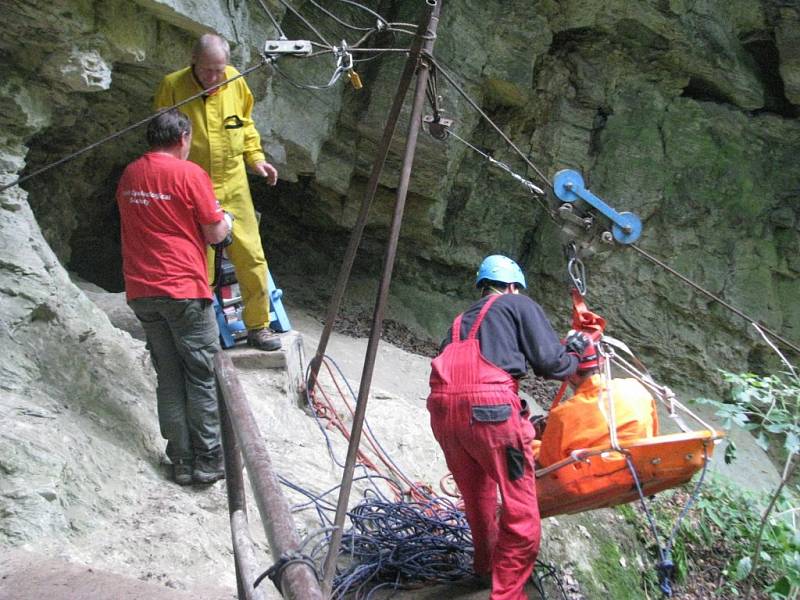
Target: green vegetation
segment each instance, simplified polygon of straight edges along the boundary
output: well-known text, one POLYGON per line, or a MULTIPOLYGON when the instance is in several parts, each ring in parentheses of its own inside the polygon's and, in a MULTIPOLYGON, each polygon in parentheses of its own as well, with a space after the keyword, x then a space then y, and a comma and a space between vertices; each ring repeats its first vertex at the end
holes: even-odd
MULTIPOLYGON (((726 428, 736 424, 752 433, 761 447, 769 452, 776 441, 782 444, 776 454, 783 465, 781 480, 769 496, 758 522, 743 531, 752 542, 751 550, 739 559, 736 570, 737 580, 748 580, 744 598, 749 598, 754 588, 764 581, 764 571, 770 571, 775 564, 781 565, 786 569, 777 571, 779 577, 767 588, 771 596, 777 598, 800 598, 800 539, 796 519, 798 509, 796 500, 788 498, 787 485, 793 476, 800 447, 800 380, 795 369, 781 356, 790 371, 780 375, 767 375, 723 373, 723 379, 729 384, 731 401, 726 403, 705 399, 700 401, 717 407, 717 415, 724 419, 726 428), (786 516, 784 522, 778 519, 786 516)), ((728 463, 736 459, 736 446, 730 442, 724 458, 728 463)))
MULTIPOLYGON (((674 581, 679 592, 691 591, 696 597, 725 598, 743 597, 752 582, 754 598, 797 599, 800 588, 800 535, 791 517, 791 506, 787 498, 781 498, 763 533, 759 550, 761 566, 753 573, 752 553, 755 545, 754 534, 759 531, 762 516, 760 509, 768 503, 768 496, 746 492, 718 477, 708 481, 679 527, 672 551, 672 558, 675 565, 674 581)), ((661 494, 650 504, 664 544, 664 532, 669 532, 689 496, 688 486, 671 494, 661 494)), ((644 513, 633 503, 619 509, 629 522, 636 524, 643 534, 653 557, 658 556, 644 513)), ((655 569, 646 572, 644 587, 650 597, 659 597, 655 569)))
MULTIPOLYGON (((760 494, 747 492, 720 479, 712 479, 707 483, 678 529, 672 553, 677 585, 696 593, 696 597, 800 599, 800 531, 798 527, 798 486, 790 484, 800 448, 800 379, 787 361, 790 371, 782 376, 723 373, 723 377, 730 387, 730 402, 722 402, 705 399, 699 401, 714 405, 726 428, 737 425, 751 432, 760 446, 783 465, 781 480, 774 490, 760 494)), ((651 506, 663 544, 679 512, 689 497, 692 490, 688 487, 657 497, 651 506)), ((645 514, 636 504, 619 509, 626 519, 638 525, 644 533, 649 531, 645 514)), ((646 591, 658 591, 655 573, 650 573, 644 583, 646 591)), ((725 456, 727 463, 737 459, 736 446, 729 441, 725 456)), ((651 552, 657 557, 655 542, 648 532, 651 552)))
POLYGON ((638 583, 639 575, 638 570, 626 567, 621 546, 612 540, 606 539, 598 543, 598 553, 591 562, 592 572, 592 577, 584 582, 584 591, 588 598, 613 598, 617 600, 631 600, 641 598, 641 594, 638 589, 638 583))

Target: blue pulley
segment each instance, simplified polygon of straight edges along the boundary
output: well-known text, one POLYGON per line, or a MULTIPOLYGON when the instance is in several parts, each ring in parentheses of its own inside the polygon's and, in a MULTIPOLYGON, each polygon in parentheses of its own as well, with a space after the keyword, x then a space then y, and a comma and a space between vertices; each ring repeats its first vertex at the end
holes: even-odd
POLYGON ((556 173, 553 182, 555 196, 564 202, 573 203, 579 200, 583 200, 607 217, 612 223, 612 233, 615 240, 621 243, 628 244, 632 243, 640 237, 642 229, 641 220, 634 214, 630 212, 619 213, 586 188, 582 177, 577 171, 566 169, 556 173))

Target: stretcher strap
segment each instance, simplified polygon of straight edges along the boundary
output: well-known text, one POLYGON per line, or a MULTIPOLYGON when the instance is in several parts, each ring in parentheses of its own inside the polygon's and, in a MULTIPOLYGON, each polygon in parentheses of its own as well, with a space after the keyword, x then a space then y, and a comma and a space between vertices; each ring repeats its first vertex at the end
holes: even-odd
MULTIPOLYGON (((583 296, 577 288, 573 288, 571 292, 573 311, 572 328, 577 331, 582 331, 590 336, 593 342, 597 342, 602 335, 606 324, 606 320, 588 309, 583 296)), ((559 403, 562 399, 566 391, 567 386, 567 382, 563 381, 556 395, 553 400, 549 410, 552 411, 559 403)))
POLYGON ((574 288, 571 291, 573 307, 573 313, 572 328, 578 331, 582 331, 590 335, 595 343, 603 333, 606 325, 606 320, 602 317, 591 311, 587 307, 584 298, 578 290, 574 288))
MULTIPOLYGON (((573 318, 572 325, 573 329, 586 333, 594 343, 598 343, 602 336, 606 325, 606 320, 588 309, 583 296, 577 288, 573 288, 571 292, 573 307, 573 318)), ((611 381, 610 362, 598 344, 597 351, 604 360, 605 365, 603 369, 604 385, 598 399, 598 405, 601 412, 605 417, 608 425, 611 444, 614 449, 619 450, 616 427, 615 407, 611 391, 611 381)), ((554 405, 558 402, 554 401, 554 405)))

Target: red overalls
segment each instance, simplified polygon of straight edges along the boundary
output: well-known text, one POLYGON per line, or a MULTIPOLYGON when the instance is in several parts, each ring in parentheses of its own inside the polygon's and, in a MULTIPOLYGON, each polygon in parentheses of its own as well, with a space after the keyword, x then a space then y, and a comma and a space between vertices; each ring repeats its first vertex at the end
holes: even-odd
POLYGON ((481 353, 477 333, 487 311, 500 296, 496 295, 487 299, 465 341, 460 339, 461 314, 452 325, 452 341, 433 362, 430 379, 431 393, 427 401, 433 433, 444 451, 447 464, 464 499, 466 517, 472 532, 474 548, 474 570, 478 575, 492 573, 492 600, 517 600, 526 598, 523 588, 532 572, 539 549, 541 534, 531 443, 534 437, 533 427, 524 415, 517 389, 517 381, 506 372, 488 361, 481 353), (502 501, 498 524, 497 493, 498 486, 502 501))

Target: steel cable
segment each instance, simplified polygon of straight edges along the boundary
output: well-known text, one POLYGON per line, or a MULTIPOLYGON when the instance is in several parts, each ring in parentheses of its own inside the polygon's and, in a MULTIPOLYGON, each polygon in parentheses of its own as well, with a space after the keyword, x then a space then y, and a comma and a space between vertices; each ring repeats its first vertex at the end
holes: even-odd
MULTIPOLYGON (((634 244, 626 244, 654 264, 660 267, 735 314, 749 323, 760 328, 760 329, 800 355, 800 346, 761 324, 756 320, 737 308, 731 305, 663 262, 634 244)), ((531 162, 492 119, 480 108, 475 100, 471 98, 455 80, 453 76, 443 69, 440 63, 431 56, 426 57, 436 67, 453 87, 533 170, 552 188, 552 182, 531 162)), ((557 216, 553 210, 545 207, 550 217, 555 223, 559 223, 557 216)), ((454 136, 485 157, 490 157, 462 139, 454 136)))
POLYGON ((762 324, 742 311, 728 303, 677 271, 662 261, 647 252, 635 244, 628 245, 648 260, 665 270, 685 283, 746 321, 771 336, 796 352, 800 355, 800 347, 762 324))
POLYGON ((303 15, 290 4, 285 0, 278 0, 282 4, 290 11, 312 32, 329 48, 332 48, 333 46, 303 15))
POLYGON ((286 39, 286 36, 275 17, 273 16, 271 12, 267 7, 263 0, 257 0, 264 12, 265 12, 275 28, 278 32, 280 36, 280 39, 286 39))
MULTIPOLYGON (((314 6, 329 17, 342 26, 346 28, 358 31, 374 31, 376 28, 362 27, 356 26, 348 23, 339 18, 339 17, 327 9, 322 6, 314 0, 308 0, 310 4, 314 6)), ((383 19, 379 16, 378 16, 379 20, 383 19)))
POLYGON ((447 80, 450 84, 479 114, 503 139, 519 156, 537 175, 543 182, 547 183, 549 187, 552 187, 552 183, 536 165, 532 163, 528 157, 520 150, 508 136, 480 107, 466 92, 458 83, 453 76, 442 67, 441 63, 428 54, 426 57, 447 80))

